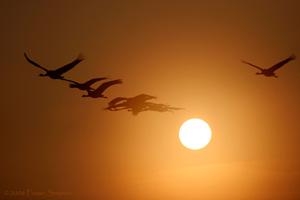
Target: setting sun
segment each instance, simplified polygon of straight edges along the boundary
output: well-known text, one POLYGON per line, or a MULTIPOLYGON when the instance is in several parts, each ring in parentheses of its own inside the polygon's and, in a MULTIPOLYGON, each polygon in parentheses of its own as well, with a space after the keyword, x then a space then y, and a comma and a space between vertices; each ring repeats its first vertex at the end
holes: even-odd
POLYGON ((195 119, 186 120, 188 121, 184 122, 180 129, 179 133, 179 137, 182 144, 186 147, 190 149, 194 149, 194 150, 203 148, 204 147, 208 144, 211 138, 211 130, 209 126, 205 121, 199 119, 193 118, 195 119))

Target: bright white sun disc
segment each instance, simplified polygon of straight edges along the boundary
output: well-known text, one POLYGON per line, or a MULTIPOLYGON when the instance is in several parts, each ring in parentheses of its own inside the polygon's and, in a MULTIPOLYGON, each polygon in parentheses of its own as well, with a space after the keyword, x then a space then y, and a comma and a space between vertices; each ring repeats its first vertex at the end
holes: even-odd
POLYGON ((211 138, 211 130, 209 126, 205 121, 195 118, 194 119, 186 120, 188 121, 184 122, 180 129, 179 133, 179 137, 182 144, 186 147, 192 149, 200 149, 206 146, 209 142, 211 138))

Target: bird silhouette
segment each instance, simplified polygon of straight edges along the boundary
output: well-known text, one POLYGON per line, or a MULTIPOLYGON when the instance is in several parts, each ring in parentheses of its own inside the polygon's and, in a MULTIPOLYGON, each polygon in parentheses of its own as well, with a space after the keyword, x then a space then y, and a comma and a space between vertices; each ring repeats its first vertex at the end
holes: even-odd
POLYGON ((86 95, 82 95, 82 97, 86 97, 99 98, 99 97, 104 98, 108 98, 102 94, 107 88, 113 85, 117 84, 121 84, 123 83, 121 79, 116 79, 118 80, 108 81, 103 83, 95 90, 87 90, 88 94, 86 95))
POLYGON ((163 112, 173 112, 175 110, 184 110, 184 108, 179 108, 173 107, 163 104, 159 104, 148 102, 146 103, 148 104, 146 110, 154 111, 163 112))
POLYGON ((105 108, 105 110, 114 111, 126 110, 132 113, 132 115, 137 116, 140 112, 147 111, 168 112, 172 112, 176 110, 181 110, 184 108, 179 108, 173 107, 163 104, 158 104, 150 102, 147 101, 151 99, 156 99, 157 97, 145 94, 141 94, 131 98, 119 97, 118 97, 112 100, 108 103, 108 107, 105 108))
POLYGON ((108 103, 108 107, 105 108, 105 110, 116 111, 127 109, 129 111, 131 111, 136 114, 133 115, 135 115, 144 109, 145 105, 144 102, 151 99, 156 99, 157 97, 145 94, 141 94, 134 97, 129 98, 123 97, 118 97, 112 100, 108 103))
POLYGON ((128 107, 130 112, 131 110, 133 115, 137 115, 139 112, 144 111, 146 106, 147 106, 146 101, 150 100, 151 99, 157 99, 157 97, 145 94, 141 94, 134 97, 128 99, 127 104, 128 107))
POLYGON ((127 103, 128 99, 129 98, 122 97, 118 97, 112 100, 108 103, 108 107, 105 108, 105 110, 115 111, 125 109, 129 108, 128 107, 127 103))
POLYGON ((122 102, 123 100, 123 102, 128 100, 128 98, 124 97, 118 97, 112 100, 107 104, 110 106, 114 106, 120 104, 120 102, 122 102))
POLYGON ((77 88, 81 90, 96 90, 90 86, 96 82, 107 79, 108 78, 104 77, 102 78, 95 78, 88 81, 84 83, 79 83, 75 81, 66 79, 61 79, 72 83, 69 84, 70 89, 71 88, 77 88))
POLYGON ((83 60, 85 59, 83 54, 81 52, 79 55, 74 61, 62 67, 55 70, 49 70, 43 67, 31 60, 27 57, 26 53, 24 53, 24 55, 28 62, 39 68, 44 69, 42 70, 46 71, 46 74, 41 74, 38 76, 48 76, 53 79, 63 79, 65 78, 61 75, 68 71, 70 70, 83 60))
POLYGON ((281 67, 290 61, 296 59, 296 57, 293 53, 291 56, 284 60, 267 69, 264 69, 250 63, 243 60, 241 61, 244 63, 254 67, 260 70, 261 70, 261 72, 257 72, 256 75, 263 75, 269 77, 273 77, 271 76, 278 78, 278 77, 274 72, 281 67))
POLYGON ((134 97, 130 98, 129 97, 129 101, 131 101, 134 105, 134 103, 143 102, 144 102, 151 99, 157 99, 157 97, 155 96, 145 94, 141 94, 134 97))

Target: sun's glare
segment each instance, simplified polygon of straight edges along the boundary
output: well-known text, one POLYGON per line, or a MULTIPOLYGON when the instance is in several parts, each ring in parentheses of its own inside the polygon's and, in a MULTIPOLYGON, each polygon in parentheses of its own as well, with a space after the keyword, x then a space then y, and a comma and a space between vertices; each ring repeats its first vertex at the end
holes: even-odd
POLYGON ((200 119, 194 118, 190 119, 183 123, 183 124, 180 129, 179 133, 179 137, 182 144, 186 147, 190 149, 194 149, 194 150, 203 148, 204 147, 208 144, 211 138, 211 130, 208 124, 204 121, 200 119))

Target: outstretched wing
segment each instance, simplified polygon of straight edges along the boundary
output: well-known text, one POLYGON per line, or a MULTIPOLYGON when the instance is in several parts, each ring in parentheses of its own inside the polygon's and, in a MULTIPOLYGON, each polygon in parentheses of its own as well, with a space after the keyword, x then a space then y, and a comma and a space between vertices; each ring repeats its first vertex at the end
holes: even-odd
POLYGON ((38 67, 46 71, 47 73, 48 70, 38 64, 31 60, 27 57, 26 53, 24 53, 24 55, 28 62, 32 64, 37 67, 38 67))
POLYGON ((139 101, 143 102, 151 99, 157 99, 157 97, 155 96, 153 96, 145 94, 142 94, 138 95, 132 98, 134 101, 139 101))
POLYGON ((115 111, 123 110, 125 109, 129 109, 127 105, 127 102, 128 98, 122 97, 118 97, 112 100, 108 103, 108 107, 106 107, 106 110, 115 111))
POLYGON ((243 60, 240 60, 244 63, 247 64, 261 70, 263 69, 259 67, 250 63, 243 60))
POLYGON ((56 73, 61 75, 66 72, 73 68, 74 67, 83 60, 86 58, 84 56, 81 52, 78 57, 72 62, 62 67, 55 70, 56 73))
POLYGON ((85 85, 83 86, 89 87, 96 82, 107 79, 108 78, 105 77, 101 78, 95 78, 88 81, 82 84, 85 85))
POLYGON ((281 67, 290 61, 296 59, 296 57, 293 53, 290 57, 276 64, 270 68, 268 69, 272 71, 273 71, 273 72, 281 67))
POLYGON ((185 110, 185 108, 181 108, 173 107, 169 107, 170 109, 175 110, 185 110))
POLYGON ((122 97, 118 97, 114 99, 109 102, 108 105, 111 106, 109 107, 114 106, 123 101, 124 101, 128 100, 128 98, 122 97))
POLYGON ((116 79, 118 80, 109 81, 102 84, 94 91, 94 93, 99 94, 101 94, 109 87, 116 84, 121 84, 123 83, 121 79, 116 79))
POLYGON ((167 105, 163 104, 159 104, 153 103, 148 102, 148 110, 155 111, 164 112, 168 112, 166 111, 172 112, 174 110, 180 110, 184 108, 179 108, 171 107, 167 105))

